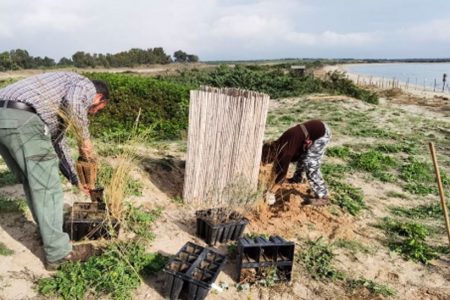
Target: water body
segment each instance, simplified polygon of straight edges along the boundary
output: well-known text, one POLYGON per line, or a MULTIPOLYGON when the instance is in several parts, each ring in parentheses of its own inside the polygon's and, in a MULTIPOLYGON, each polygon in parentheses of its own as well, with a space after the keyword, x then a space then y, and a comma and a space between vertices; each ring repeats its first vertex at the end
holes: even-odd
POLYGON ((394 80, 419 86, 425 86, 429 89, 433 89, 436 81, 436 90, 442 90, 443 82, 443 73, 447 74, 445 90, 448 92, 448 86, 450 82, 450 63, 382 63, 378 64, 351 64, 343 66, 346 72, 366 76, 371 76, 379 78, 383 78, 386 80, 394 80))

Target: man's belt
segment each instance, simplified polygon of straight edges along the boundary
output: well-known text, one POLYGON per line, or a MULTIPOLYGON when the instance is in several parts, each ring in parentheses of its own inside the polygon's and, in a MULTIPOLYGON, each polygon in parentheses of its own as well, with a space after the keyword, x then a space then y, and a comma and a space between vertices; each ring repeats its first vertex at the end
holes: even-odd
POLYGON ((32 113, 36 113, 36 110, 31 106, 25 103, 20 102, 16 101, 0 100, 0 108, 9 108, 27 111, 32 113))

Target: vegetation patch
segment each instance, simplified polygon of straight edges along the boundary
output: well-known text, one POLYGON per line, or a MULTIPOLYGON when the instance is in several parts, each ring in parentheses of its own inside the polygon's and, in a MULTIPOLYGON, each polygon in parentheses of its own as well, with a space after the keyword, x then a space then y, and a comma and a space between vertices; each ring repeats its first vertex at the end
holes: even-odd
POLYGON ((366 206, 362 189, 358 188, 346 183, 337 180, 333 180, 327 179, 327 182, 331 189, 331 200, 354 216, 357 214, 363 209, 367 207, 366 206))
POLYGON ((55 275, 49 278, 43 278, 38 281, 38 289, 41 294, 45 296, 56 296, 65 299, 85 299, 90 295, 95 297, 106 295, 113 299, 132 299, 131 292, 139 286, 141 282, 140 275, 144 272, 152 273, 161 270, 167 261, 167 258, 158 253, 145 253, 144 246, 138 243, 115 243, 108 246, 103 255, 91 257, 86 263, 67 263, 61 266, 55 275))
POLYGON ((25 212, 27 209, 27 205, 25 200, 23 199, 18 199, 8 198, 2 195, 0 195, 0 213, 4 213, 25 212))
POLYGON ((387 297, 391 296, 395 296, 396 292, 395 290, 387 285, 374 282, 374 281, 363 278, 358 278, 360 279, 347 279, 346 282, 347 289, 351 291, 353 291, 360 288, 366 288, 371 294, 375 294, 380 295, 387 297))
MULTIPOLYGON (((349 245, 348 241, 342 242, 337 242, 333 244, 328 244, 324 242, 320 238, 314 241, 307 241, 305 250, 299 253, 296 260, 304 267, 305 267, 311 277, 316 280, 328 280, 339 281, 345 284, 346 288, 352 293, 355 289, 365 288, 372 294, 376 294, 386 296, 391 296, 395 295, 395 290, 386 285, 377 283, 371 280, 366 279, 362 277, 358 279, 353 279, 343 272, 339 271, 333 266, 333 262, 335 255, 333 252, 333 246, 341 245, 341 246, 345 245, 345 247, 349 245)), ((352 247, 356 245, 353 244, 352 247)))
POLYGON ((335 256, 331 245, 323 242, 320 237, 319 239, 312 241, 307 241, 306 246, 307 248, 299 254, 298 258, 298 262, 305 267, 308 272, 312 278, 317 280, 330 279, 332 280, 337 279, 343 279, 344 277, 342 273, 338 271, 333 265, 332 262, 335 256))
MULTIPOLYGON (((432 204, 421 205, 413 208, 393 207, 390 209, 393 214, 398 216, 407 217, 413 219, 436 218, 442 218, 443 214, 441 203, 437 202, 432 204)), ((450 204, 447 202, 448 209, 450 210, 450 204)))
POLYGON ((345 146, 336 146, 334 147, 328 147, 326 150, 326 155, 332 157, 337 157, 343 159, 345 159, 349 157, 351 153, 351 149, 349 147, 345 146))
POLYGON ((435 250, 426 243, 426 238, 429 234, 429 230, 424 225, 410 222, 403 222, 389 218, 384 218, 378 226, 384 230, 388 237, 388 245, 391 250, 400 253, 406 260, 412 259, 412 260, 426 264, 431 260, 438 256, 435 250))
POLYGON ((13 254, 14 252, 14 251, 6 247, 6 245, 4 243, 0 242, 0 256, 8 256, 13 254))
POLYGON ((335 246, 341 248, 347 249, 351 251, 352 252, 356 252, 369 253, 371 252, 370 248, 359 242, 355 240, 351 240, 339 239, 332 244, 335 246))
POLYGON ((150 211, 141 206, 140 207, 136 207, 128 203, 127 215, 125 216, 126 220, 126 225, 128 229, 133 232, 138 236, 149 240, 153 240, 155 236, 150 229, 151 224, 158 218, 161 216, 162 210, 161 208, 155 209, 150 211))
POLYGON ((18 182, 14 175, 8 170, 7 170, 0 172, 0 188, 6 186, 17 184, 18 182))
MULTIPOLYGON (((106 186, 111 180, 113 175, 114 169, 111 165, 105 162, 101 162, 99 168, 97 176, 97 182, 99 186, 106 186)), ((128 175, 125 180, 126 181, 125 186, 125 196, 141 196, 143 189, 143 185, 140 181, 135 179, 128 175)))

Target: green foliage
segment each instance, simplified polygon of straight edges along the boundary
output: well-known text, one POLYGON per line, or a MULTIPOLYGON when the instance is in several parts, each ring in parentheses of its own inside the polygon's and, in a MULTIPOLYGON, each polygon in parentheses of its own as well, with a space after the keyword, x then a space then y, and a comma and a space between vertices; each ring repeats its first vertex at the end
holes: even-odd
POLYGON ((14 175, 8 170, 6 170, 0 172, 0 187, 8 186, 10 185, 17 184, 18 182, 14 175))
POLYGON ((362 209, 366 207, 362 190, 351 185, 346 183, 341 182, 337 180, 327 179, 327 183, 328 183, 331 189, 332 195, 332 201, 349 212, 350 214, 355 215, 359 213, 362 209))
POLYGON ((91 120, 91 131, 93 135, 108 140, 123 140, 127 138, 134 125, 140 110, 139 124, 138 131, 144 131, 150 127, 153 129, 150 138, 165 139, 179 138, 187 128, 188 112, 189 86, 181 85, 152 78, 126 74, 98 73, 84 74, 91 79, 105 80, 110 88, 110 102, 103 111, 91 120))
POLYGON ((162 208, 155 209, 150 211, 146 210, 143 206, 138 207, 132 206, 134 205, 129 204, 127 210, 127 215, 126 219, 127 221, 126 226, 133 232, 140 237, 150 240, 154 239, 154 235, 151 230, 151 226, 154 221, 161 216, 162 208))
POLYGON ((6 87, 7 86, 19 80, 18 78, 8 78, 6 79, 0 79, 0 88, 6 87))
POLYGON ((395 296, 396 292, 395 290, 387 285, 377 283, 371 280, 366 279, 362 277, 358 279, 348 279, 346 280, 347 286, 348 289, 353 290, 358 289, 363 287, 367 289, 370 293, 382 295, 386 297, 393 296, 395 296))
POLYGON ((415 143, 409 142, 402 142, 404 143, 396 144, 380 144, 374 149, 383 153, 397 153, 401 152, 409 154, 413 154, 417 152, 417 148, 415 143))
POLYGON ((431 260, 437 257, 437 254, 435 250, 427 244, 425 240, 429 233, 428 229, 422 224, 407 222, 400 222, 400 221, 388 218, 384 218, 382 222, 378 226, 384 230, 388 236, 388 245, 390 249, 399 253, 406 259, 411 259, 426 264, 431 260))
POLYGON ((324 243, 320 238, 314 241, 307 241, 306 245, 307 247, 305 250, 301 251, 298 257, 298 262, 302 264, 306 269, 310 275, 314 279, 343 279, 343 274, 336 270, 332 264, 332 260, 334 259, 335 255, 333 252, 331 245, 324 243))
POLYGON ((334 147, 328 147, 326 151, 326 155, 332 157, 337 157, 343 159, 344 159, 350 156, 351 152, 351 150, 349 147, 345 146, 336 146, 334 147))
MULTIPOLYGON (((422 205, 412 208, 395 207, 391 208, 391 211, 394 215, 406 217, 413 219, 436 218, 441 218, 443 215, 441 204, 437 202, 432 204, 422 205)), ((450 204, 447 204, 449 211, 450 209, 450 204)))
POLYGON ((334 180, 337 178, 341 178, 339 179, 345 178, 346 174, 350 172, 351 168, 346 165, 342 164, 341 164, 324 163, 321 167, 321 172, 326 178, 334 180))
POLYGON ((382 138, 386 138, 393 139, 398 137, 394 134, 389 132, 378 128, 370 127, 369 128, 358 126, 357 127, 355 123, 355 126, 353 127, 348 131, 350 135, 356 136, 359 137, 365 137, 382 138))
POLYGON ((6 198, 5 196, 1 195, 0 196, 0 213, 8 213, 21 212, 25 212, 27 208, 27 205, 25 200, 24 199, 20 199, 6 198))
POLYGON ((102 295, 107 295, 113 299, 132 299, 131 292, 139 286, 141 281, 139 274, 143 271, 148 272, 155 272, 161 270, 166 260, 162 255, 153 253, 145 253, 145 249, 143 245, 138 243, 116 243, 109 246, 102 255, 91 257, 86 263, 67 263, 61 266, 55 275, 49 278, 43 278, 38 281, 38 289, 41 294, 45 296, 55 295, 63 299, 85 299, 87 295, 99 296, 102 295))
POLYGON ((378 96, 374 93, 362 88, 361 88, 354 84, 352 80, 346 78, 345 74, 337 71, 328 73, 330 89, 333 89, 336 93, 353 97, 357 99, 360 99, 368 103, 374 104, 378 104, 379 102, 378 96))
POLYGON ((401 166, 400 171, 400 177, 407 182, 411 182, 415 181, 420 182, 429 182, 433 180, 432 174, 432 170, 431 165, 424 162, 419 161, 412 157, 409 162, 401 166))
POLYGON ((247 89, 262 92, 268 94, 274 99, 297 96, 311 93, 326 92, 337 94, 343 94, 374 103, 374 98, 376 95, 358 87, 350 81, 337 79, 331 76, 329 80, 323 80, 310 76, 298 77, 290 73, 290 65, 263 66, 245 65, 239 64, 234 67, 230 67, 226 65, 221 65, 213 70, 203 71, 196 70, 194 71, 182 72, 176 76, 166 76, 161 78, 170 81, 189 85, 195 87, 202 85, 207 85, 217 87, 230 87, 247 89))
POLYGON ((14 251, 6 247, 6 245, 4 243, 0 242, 0 256, 8 256, 13 254, 14 252, 14 251))
POLYGON ((395 160, 389 156, 387 156, 378 151, 374 150, 368 150, 367 152, 354 154, 353 159, 351 163, 352 166, 358 169, 374 173, 387 170, 391 167, 395 166, 396 164, 395 160))
MULTIPOLYGON (((111 181, 113 174, 114 170, 112 166, 107 163, 103 161, 101 161, 97 176, 97 186, 107 186, 111 181)), ((125 196, 141 196, 143 189, 143 185, 140 181, 133 178, 129 175, 126 179, 125 196)))

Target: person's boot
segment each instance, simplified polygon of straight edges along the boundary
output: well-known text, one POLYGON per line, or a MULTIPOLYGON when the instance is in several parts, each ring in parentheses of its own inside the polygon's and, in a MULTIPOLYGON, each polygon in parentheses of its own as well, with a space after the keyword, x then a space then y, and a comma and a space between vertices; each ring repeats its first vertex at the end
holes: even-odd
POLYGON ((73 246, 73 250, 66 256, 65 257, 54 262, 46 262, 45 267, 47 271, 53 271, 57 270, 60 266, 68 262, 83 262, 87 261, 89 257, 95 255, 95 250, 93 245, 89 244, 82 244, 80 245, 75 245, 73 246))

